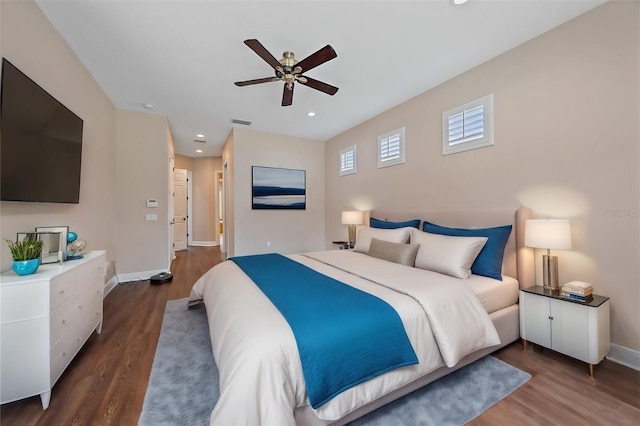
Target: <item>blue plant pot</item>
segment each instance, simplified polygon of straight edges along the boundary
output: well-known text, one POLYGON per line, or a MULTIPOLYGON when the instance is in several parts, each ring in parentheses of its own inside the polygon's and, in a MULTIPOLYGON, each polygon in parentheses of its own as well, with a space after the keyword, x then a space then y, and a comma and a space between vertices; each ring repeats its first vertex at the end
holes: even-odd
POLYGON ((38 259, 34 259, 23 261, 13 261, 12 266, 13 271, 20 275, 27 275, 35 273, 40 265, 41 258, 36 258, 38 259))

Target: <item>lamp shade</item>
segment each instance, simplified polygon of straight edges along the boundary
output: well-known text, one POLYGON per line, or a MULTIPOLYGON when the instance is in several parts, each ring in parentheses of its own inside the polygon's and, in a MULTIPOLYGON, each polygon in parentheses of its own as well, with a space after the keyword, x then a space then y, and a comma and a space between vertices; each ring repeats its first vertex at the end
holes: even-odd
POLYGON ((571 239, 570 224, 569 220, 563 219, 528 219, 525 224, 525 245, 529 247, 548 249, 571 249, 571 239))
POLYGON ((347 225, 359 225, 363 223, 363 215, 361 211, 343 211, 342 214, 342 224, 347 225))

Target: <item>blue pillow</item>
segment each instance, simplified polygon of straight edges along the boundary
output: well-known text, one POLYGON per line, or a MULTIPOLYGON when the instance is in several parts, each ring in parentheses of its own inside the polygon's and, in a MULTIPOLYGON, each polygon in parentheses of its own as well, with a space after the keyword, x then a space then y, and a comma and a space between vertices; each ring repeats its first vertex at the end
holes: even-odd
POLYGON ((493 278, 502 281, 501 271, 505 247, 513 226, 511 225, 489 228, 472 229, 458 228, 450 228, 437 225, 425 221, 423 224, 423 231, 438 234, 452 236, 462 236, 487 237, 488 239, 485 245, 470 268, 473 274, 493 278))
POLYGON ((370 218, 370 227, 374 228, 385 229, 395 229, 407 227, 412 227, 418 229, 420 221, 419 219, 406 221, 402 222, 393 222, 384 220, 380 220, 375 218, 370 218))

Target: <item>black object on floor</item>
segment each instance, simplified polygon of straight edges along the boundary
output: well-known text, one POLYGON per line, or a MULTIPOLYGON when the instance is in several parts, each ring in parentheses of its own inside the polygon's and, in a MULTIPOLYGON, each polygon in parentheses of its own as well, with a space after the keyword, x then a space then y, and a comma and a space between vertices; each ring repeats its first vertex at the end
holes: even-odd
POLYGON ((153 284, 161 284, 165 283, 170 282, 173 280, 173 276, 171 273, 163 272, 150 277, 150 283, 153 284))

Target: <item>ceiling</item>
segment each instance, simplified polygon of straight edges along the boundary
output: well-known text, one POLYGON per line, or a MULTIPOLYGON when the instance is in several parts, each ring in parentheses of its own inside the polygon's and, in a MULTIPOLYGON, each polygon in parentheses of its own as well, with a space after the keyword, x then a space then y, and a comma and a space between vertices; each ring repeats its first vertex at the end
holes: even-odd
POLYGON ((218 156, 233 126, 231 119, 250 121, 252 129, 325 141, 413 97, 603 3, 605 0, 469 0, 466 4, 453 7, 448 0, 388 1, 265 1, 114 0, 84 1, 36 0, 37 4, 85 65, 117 108, 161 114, 168 117, 177 153, 191 157, 218 156), (242 42, 255 37, 279 60, 285 50, 293 51, 299 61, 329 43, 337 51, 338 57, 309 71, 306 75, 338 87, 337 95, 330 96, 299 84, 295 86, 292 106, 281 107, 283 83, 277 82, 241 87, 232 84, 237 81, 273 76, 273 69, 242 42), (152 104, 153 110, 144 109, 143 104, 152 104), (313 118, 306 115, 311 111, 317 113, 313 118))

